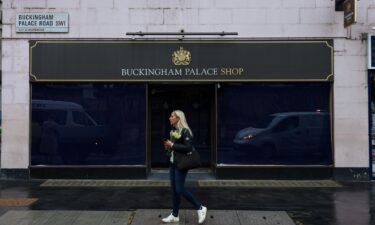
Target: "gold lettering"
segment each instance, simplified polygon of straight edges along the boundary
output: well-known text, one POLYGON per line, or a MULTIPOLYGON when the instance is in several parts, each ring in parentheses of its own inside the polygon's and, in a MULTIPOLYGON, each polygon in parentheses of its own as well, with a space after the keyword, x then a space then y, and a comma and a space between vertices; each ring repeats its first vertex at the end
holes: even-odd
POLYGON ((242 75, 244 71, 244 69, 240 67, 237 68, 237 67, 233 68, 221 68, 220 71, 220 75, 242 75))
POLYGON ((243 68, 239 68, 239 75, 243 75, 241 74, 245 71, 244 70, 243 68))

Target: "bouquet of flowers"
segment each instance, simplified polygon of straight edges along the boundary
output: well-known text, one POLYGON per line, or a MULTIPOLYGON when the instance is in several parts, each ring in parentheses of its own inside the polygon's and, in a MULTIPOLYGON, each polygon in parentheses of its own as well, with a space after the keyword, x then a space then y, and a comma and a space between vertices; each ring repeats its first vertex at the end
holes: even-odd
MULTIPOLYGON (((174 129, 176 130, 171 130, 170 133, 170 138, 171 142, 175 143, 176 141, 176 140, 180 139, 182 135, 181 134, 181 130, 179 129, 174 129)), ((167 149, 166 154, 167 152, 167 156, 170 156, 172 151, 171 149, 167 149)))

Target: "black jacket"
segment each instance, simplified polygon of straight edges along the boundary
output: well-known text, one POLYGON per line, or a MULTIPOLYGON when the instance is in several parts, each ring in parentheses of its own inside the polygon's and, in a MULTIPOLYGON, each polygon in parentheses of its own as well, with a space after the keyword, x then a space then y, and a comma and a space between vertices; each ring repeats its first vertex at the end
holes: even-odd
POLYGON ((177 139, 173 145, 172 148, 173 151, 180 153, 187 153, 193 150, 194 150, 193 143, 193 137, 190 133, 188 129, 184 128, 182 128, 181 133, 181 138, 177 139))

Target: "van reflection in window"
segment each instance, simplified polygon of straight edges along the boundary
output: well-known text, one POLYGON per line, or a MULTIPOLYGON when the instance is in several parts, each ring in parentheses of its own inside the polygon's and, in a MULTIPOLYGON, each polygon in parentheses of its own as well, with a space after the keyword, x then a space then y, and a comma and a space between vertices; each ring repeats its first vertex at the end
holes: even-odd
POLYGON ((328 163, 331 161, 330 140, 330 120, 329 113, 325 112, 287 112, 283 113, 278 113, 267 116, 252 126, 243 129, 237 132, 233 141, 235 145, 235 154, 238 156, 251 154, 255 157, 262 158, 264 162, 276 162, 280 161, 293 163, 297 163, 308 160, 312 163, 317 162, 324 162, 328 163))
POLYGON ((58 152, 58 124, 54 121, 56 121, 56 117, 55 114, 51 113, 48 117, 46 121, 43 122, 42 127, 40 145, 40 151, 45 157, 45 162, 48 163, 53 163, 53 162, 57 156, 58 152))
POLYGON ((98 124, 89 114, 85 112, 82 106, 74 102, 45 100, 32 100, 32 129, 33 145, 39 146, 39 153, 46 158, 38 160, 47 164, 82 164, 90 153, 98 151, 99 148, 103 148, 104 143, 106 139, 106 131, 105 127, 98 124))

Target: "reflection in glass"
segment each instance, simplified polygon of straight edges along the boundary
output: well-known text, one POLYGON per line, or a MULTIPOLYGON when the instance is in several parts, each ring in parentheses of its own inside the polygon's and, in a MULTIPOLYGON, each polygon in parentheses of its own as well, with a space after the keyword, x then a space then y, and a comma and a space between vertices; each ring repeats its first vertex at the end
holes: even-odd
POLYGON ((328 165, 332 163, 330 133, 329 94, 329 86, 325 84, 223 84, 218 91, 218 164, 302 164, 319 164, 328 165))
POLYGON ((145 85, 133 84, 33 84, 32 103, 32 138, 31 161, 32 165, 145 165, 145 85))

